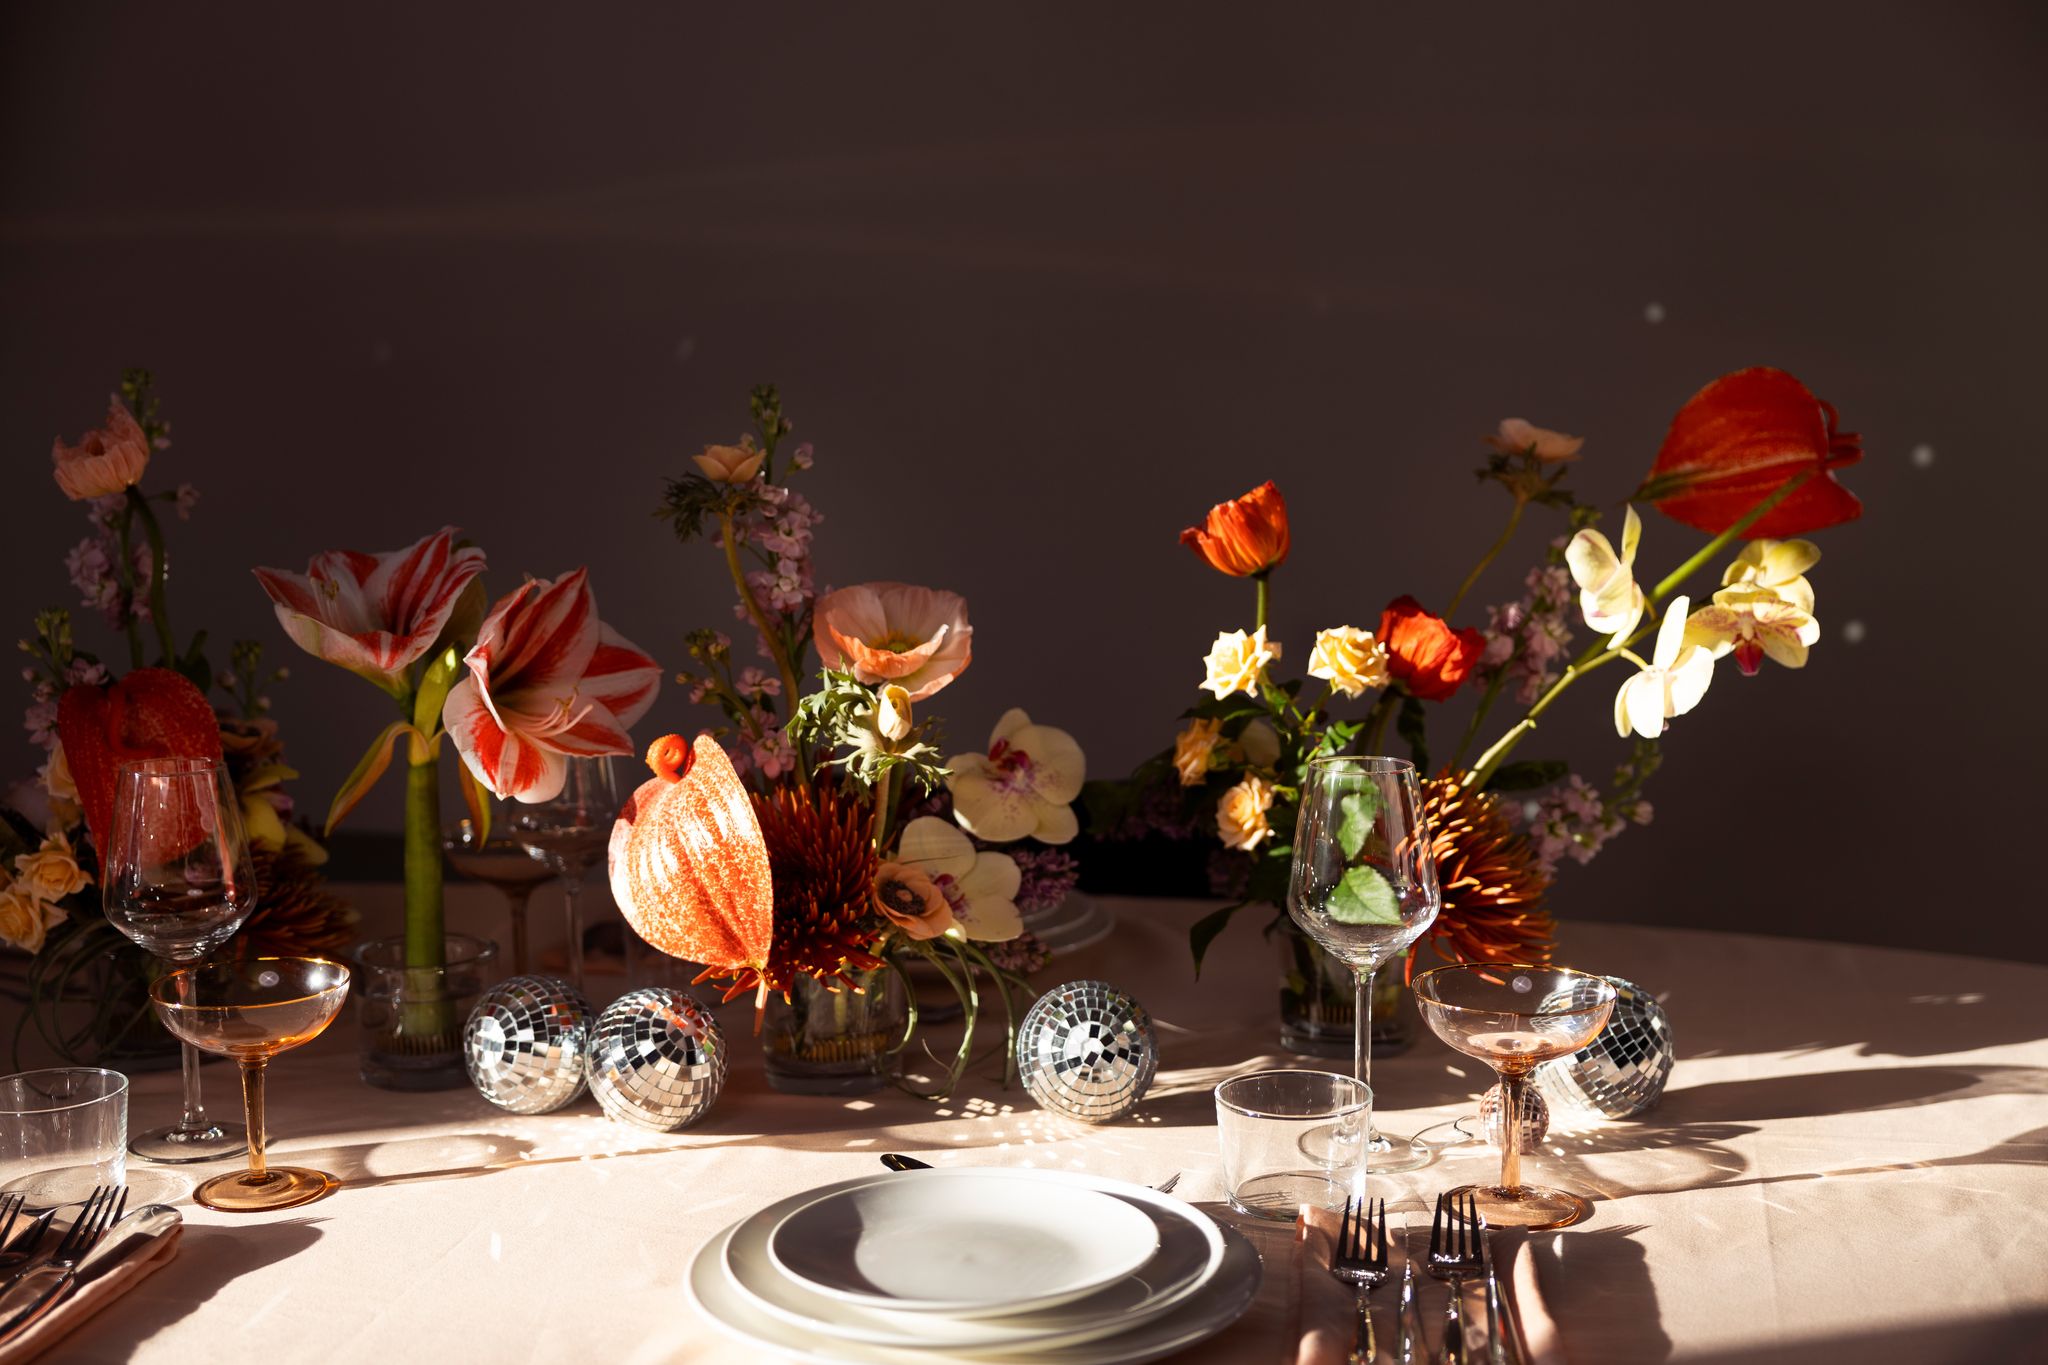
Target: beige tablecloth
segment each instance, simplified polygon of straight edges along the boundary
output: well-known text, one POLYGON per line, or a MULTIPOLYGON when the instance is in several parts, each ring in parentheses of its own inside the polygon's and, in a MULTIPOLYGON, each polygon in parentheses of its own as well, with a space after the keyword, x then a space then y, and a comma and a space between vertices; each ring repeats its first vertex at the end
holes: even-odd
MULTIPOLYGON (((1178 1193, 1198 1202, 1221 1198, 1211 1087, 1228 1073, 1276 1062, 1274 959, 1248 913, 1214 947, 1205 979, 1191 979, 1184 929, 1204 906, 1113 902, 1121 925, 1108 941, 1049 967, 1046 980, 1100 975, 1130 989, 1157 1015, 1164 1063, 1150 1095, 1133 1118, 1098 1130, 1061 1121, 980 1076, 945 1106, 888 1091, 857 1099, 789 1098, 767 1090, 742 1007, 725 1011, 737 1063, 716 1111, 680 1136, 650 1135, 607 1122, 588 1098, 556 1116, 513 1117, 465 1091, 411 1097, 369 1089, 355 1079, 353 1015, 272 1070, 270 1111, 276 1158, 326 1167, 346 1182, 331 1199, 277 1215, 233 1217, 190 1206, 182 1255, 65 1345, 66 1360, 139 1361, 754 1361, 758 1354, 721 1337, 690 1308, 681 1283, 691 1255, 718 1228, 788 1193, 877 1169, 877 1154, 1107 1172, 1150 1184, 1181 1171, 1178 1193)), ((1639 981, 1666 1001, 1682 1057, 1663 1105, 1644 1120, 1553 1136, 1533 1173, 1598 1195, 1592 1221, 1538 1241, 1538 1269, 1571 1362, 2038 1359, 2048 1318, 2048 968, 2002 962, 1680 930, 1568 924, 1564 960, 1639 981)), ((1426 1035, 1375 1069, 1381 1126, 1408 1133, 1457 1118, 1489 1078, 1426 1035)), ((1290 1276, 1275 1272, 1247 1318, 1187 1360, 1257 1363, 1284 1359, 1297 1313, 1290 1276)), ((1394 1198, 1426 1195, 1489 1170, 1485 1149, 1466 1148, 1384 1186, 1394 1198)), ((176 1076, 158 1073, 134 1087, 132 1123, 160 1122, 174 1107, 176 1076)), ((177 1197, 201 1171, 130 1164, 138 1197, 177 1197)), ((494 932, 489 894, 451 887, 451 922, 494 932)), ((394 913, 395 888, 360 889, 370 920, 394 913)), ((233 1108, 232 1073, 207 1068, 215 1106, 233 1108)))

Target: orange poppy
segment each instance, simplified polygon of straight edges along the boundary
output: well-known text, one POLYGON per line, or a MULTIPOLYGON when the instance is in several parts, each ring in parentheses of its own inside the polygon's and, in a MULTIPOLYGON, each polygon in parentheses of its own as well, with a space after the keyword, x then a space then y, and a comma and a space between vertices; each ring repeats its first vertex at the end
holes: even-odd
POLYGON ((1387 652, 1388 670, 1411 694, 1424 701, 1441 701, 1454 694, 1482 656, 1486 640, 1477 629, 1453 630, 1443 619, 1425 611, 1413 597, 1403 595, 1389 604, 1381 618, 1377 637, 1387 652))
POLYGON ((1211 567, 1235 577, 1261 576, 1284 562, 1290 547, 1289 525, 1285 501, 1274 483, 1269 481, 1245 494, 1210 508, 1203 526, 1186 528, 1181 534, 1181 543, 1190 547, 1211 567))

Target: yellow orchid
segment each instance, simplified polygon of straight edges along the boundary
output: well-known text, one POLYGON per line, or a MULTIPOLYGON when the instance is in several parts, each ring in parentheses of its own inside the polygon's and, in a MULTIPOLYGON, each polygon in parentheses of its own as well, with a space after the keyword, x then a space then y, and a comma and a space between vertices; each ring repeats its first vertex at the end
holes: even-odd
POLYGON ((1626 508, 1620 554, 1600 531, 1588 528, 1576 533, 1565 549, 1565 557, 1574 581, 1580 589, 1580 604, 1587 626, 1596 633, 1613 637, 1611 648, 1620 648, 1638 624, 1646 608, 1645 594, 1633 578, 1633 566, 1641 534, 1641 521, 1631 505, 1626 508))
POLYGON ((1659 628, 1653 657, 1647 664, 1632 654, 1624 655, 1638 663, 1641 671, 1623 683, 1616 696, 1615 715, 1617 733, 1625 738, 1631 731, 1648 740, 1657 738, 1664 732, 1669 718, 1689 712, 1703 698, 1711 682, 1715 655, 1708 649, 1687 641, 1689 598, 1675 597, 1659 628))
POLYGON ((1731 594, 1761 589, 1810 615, 1814 607, 1814 592, 1804 574, 1818 563, 1821 556, 1819 548, 1809 541, 1799 539, 1785 540, 1759 539, 1748 544, 1723 573, 1723 590, 1715 594, 1714 601, 1726 605, 1731 594))
POLYGON ((1204 661, 1206 677, 1201 686, 1221 700, 1238 691, 1257 697, 1260 676, 1267 665, 1280 657, 1280 644, 1267 641, 1265 626, 1260 626, 1251 634, 1241 631, 1220 633, 1204 661))
MULTIPOLYGON (((1693 613, 1686 623, 1685 642, 1706 649, 1717 659, 1732 651, 1744 676, 1755 676, 1765 655, 1786 668, 1804 667, 1810 646, 1818 641, 1821 630, 1810 611, 1778 595, 1778 589, 1760 587, 1716 592, 1714 602, 1693 613)), ((1811 601, 1810 587, 1805 596, 1811 601)))

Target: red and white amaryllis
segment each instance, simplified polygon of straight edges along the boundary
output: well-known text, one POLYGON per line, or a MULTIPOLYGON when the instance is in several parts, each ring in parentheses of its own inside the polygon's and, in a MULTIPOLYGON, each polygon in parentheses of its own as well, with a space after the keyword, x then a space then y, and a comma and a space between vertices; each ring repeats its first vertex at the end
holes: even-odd
POLYGON ((443 724, 472 773, 498 796, 537 804, 555 797, 564 783, 567 757, 632 753, 628 728, 651 706, 660 682, 660 665, 599 619, 585 569, 579 569, 556 580, 530 580, 494 604, 465 660, 470 674, 451 689, 443 710, 443 724))
POLYGON ((405 693, 405 672, 444 635, 469 586, 486 565, 481 548, 456 546, 457 529, 449 527, 403 550, 381 553, 330 551, 313 558, 304 574, 258 567, 254 574, 275 605, 277 617, 294 642, 313 655, 353 671, 395 695, 405 693))

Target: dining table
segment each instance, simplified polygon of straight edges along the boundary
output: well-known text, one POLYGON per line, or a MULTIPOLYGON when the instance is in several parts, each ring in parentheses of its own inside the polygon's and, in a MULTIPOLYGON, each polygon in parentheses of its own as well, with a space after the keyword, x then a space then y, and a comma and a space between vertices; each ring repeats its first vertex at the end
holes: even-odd
MULTIPOLYGON (((1265 1263, 1259 1296, 1233 1327, 1176 1358, 1194 1362, 1292 1362, 1322 1273, 1290 1225, 1239 1216, 1226 1206, 1212 1089, 1229 1075, 1274 1066, 1349 1070, 1349 1058, 1302 1059, 1281 1049, 1271 910, 1241 912, 1195 972, 1187 930, 1213 903, 1104 897, 1114 930, 1043 967, 1036 983, 1106 979, 1147 1007, 1157 1028, 1158 1074, 1132 1113, 1094 1126, 1041 1109, 985 1055, 942 1101, 889 1085, 855 1095, 791 1096, 768 1087, 750 997, 716 1007, 733 1059, 722 1093, 700 1121, 669 1135, 608 1120, 588 1094, 555 1113, 525 1117, 497 1109, 471 1088, 396 1094, 359 1080, 353 1008, 317 1040, 271 1064, 268 1101, 272 1159, 331 1171, 341 1188, 319 1202, 263 1215, 214 1212, 191 1201, 197 1181, 234 1165, 127 1165, 132 1201, 175 1203, 187 1219, 177 1255, 59 1343, 50 1359, 171 1365, 193 1362, 760 1361, 760 1349, 728 1337, 695 1309, 684 1284, 694 1254, 726 1225, 806 1189, 878 1171, 885 1152, 936 1164, 1089 1172, 1151 1185, 1178 1175, 1173 1193, 1246 1231, 1265 1263)), ((1587 1192, 1595 1210, 1580 1226, 1530 1235, 1523 1249, 1555 1336, 1550 1358, 1574 1363, 2040 1360, 2048 1335, 2048 966, 1943 953, 1893 949, 1733 932, 1568 920, 1559 928, 1557 961, 1637 983, 1668 1011, 1678 1061, 1659 1104, 1625 1121, 1554 1111, 1551 1130, 1523 1165, 1531 1177, 1587 1192)), ((1406 1237, 1426 1236, 1428 1203, 1445 1187, 1493 1178, 1498 1154, 1468 1134, 1491 1072, 1432 1037, 1405 1000, 1409 1042, 1374 1059, 1375 1122, 1388 1133, 1424 1135, 1438 1151, 1421 1170, 1367 1177, 1406 1237)), ((587 978, 598 1006, 635 984, 687 984, 681 967, 641 952, 587 978)), ((484 887, 457 883, 447 892, 450 928, 501 936, 503 905, 484 887)), ((177 1107, 176 1071, 134 1076, 131 1125, 164 1121, 177 1107)), ((396 929, 400 888, 364 883, 338 888, 361 909, 365 933, 396 929)), ((232 1068, 205 1070, 209 1107, 238 1109, 232 1068)), ((906 1071, 928 1083, 940 1067, 914 1043, 906 1071)))

